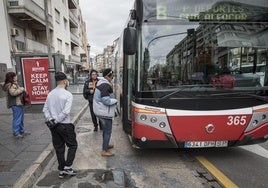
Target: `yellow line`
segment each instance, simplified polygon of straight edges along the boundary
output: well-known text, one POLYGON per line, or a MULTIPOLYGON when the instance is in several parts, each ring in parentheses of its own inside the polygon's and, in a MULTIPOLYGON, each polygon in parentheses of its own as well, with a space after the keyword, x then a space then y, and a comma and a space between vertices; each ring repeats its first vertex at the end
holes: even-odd
POLYGON ((229 188, 238 188, 238 186, 236 185, 227 177, 212 164, 202 156, 196 156, 197 160, 214 176, 224 187, 229 188))

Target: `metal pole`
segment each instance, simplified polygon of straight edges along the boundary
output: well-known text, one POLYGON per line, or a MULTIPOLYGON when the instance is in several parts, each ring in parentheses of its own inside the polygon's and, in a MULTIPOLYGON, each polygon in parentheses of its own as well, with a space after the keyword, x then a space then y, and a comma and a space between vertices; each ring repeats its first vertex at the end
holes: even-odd
POLYGON ((50 46, 51 42, 50 33, 48 17, 49 17, 48 12, 48 0, 44 0, 45 14, 46 30, 47 46, 48 52, 49 68, 50 82, 50 84, 51 90, 56 87, 56 85, 54 75, 55 75, 54 62, 52 58, 51 49, 51 44, 50 46))
POLYGON ((90 69, 94 68, 91 66, 90 57, 90 47, 91 47, 88 43, 87 47, 88 55, 87 53, 88 58, 88 62, 89 68, 90 69))

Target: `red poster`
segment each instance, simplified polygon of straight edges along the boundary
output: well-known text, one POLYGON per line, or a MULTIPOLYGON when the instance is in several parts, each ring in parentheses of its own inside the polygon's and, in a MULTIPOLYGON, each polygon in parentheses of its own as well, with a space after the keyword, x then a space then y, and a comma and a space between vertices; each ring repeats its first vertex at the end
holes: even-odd
POLYGON ((41 104, 45 103, 46 98, 48 94, 50 91, 50 79, 48 70, 49 68, 49 64, 48 57, 36 57, 34 58, 22 58, 22 66, 24 81, 26 91, 28 92, 31 98, 31 103, 34 104, 41 104))

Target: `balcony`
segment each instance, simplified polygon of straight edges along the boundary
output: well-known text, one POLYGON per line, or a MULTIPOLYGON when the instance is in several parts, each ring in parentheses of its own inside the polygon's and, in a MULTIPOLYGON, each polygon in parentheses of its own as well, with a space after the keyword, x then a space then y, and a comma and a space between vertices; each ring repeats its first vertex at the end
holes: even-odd
POLYGON ((71 28, 78 28, 79 22, 79 20, 78 19, 72 11, 69 11, 69 15, 70 25, 71 28))
POLYGON ((69 55, 69 59, 68 59, 70 63, 75 64, 77 64, 82 65, 81 61, 80 56, 73 54, 74 55, 69 55))
POLYGON ((78 3, 77 0, 68 0, 68 5, 69 7, 67 8, 72 9, 77 9, 78 4, 77 6, 78 3))
MULTIPOLYGON (((41 53, 48 53, 47 46, 47 45, 40 43, 36 41, 34 41, 30 39, 25 39, 26 43, 26 51, 30 52, 41 53)), ((55 50, 52 46, 51 48, 51 52, 54 53, 55 53, 55 50)))
POLYGON ((72 33, 70 33, 71 38, 71 42, 74 44, 76 45, 74 46, 79 46, 80 41, 79 43, 79 37, 72 33))
MULTIPOLYGON (((34 26, 40 30, 44 30, 46 25, 45 16, 44 5, 40 5, 35 2, 32 0, 8 0, 7 6, 8 8, 8 13, 13 16, 17 18, 19 20, 30 24, 34 26)), ((52 17, 50 14, 48 17, 48 20, 50 28, 52 28, 52 17)))

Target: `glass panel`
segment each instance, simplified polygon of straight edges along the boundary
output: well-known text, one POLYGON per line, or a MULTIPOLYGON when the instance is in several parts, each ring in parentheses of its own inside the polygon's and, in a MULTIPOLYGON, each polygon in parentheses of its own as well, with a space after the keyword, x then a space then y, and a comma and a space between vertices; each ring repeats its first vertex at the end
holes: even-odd
MULTIPOLYGON (((268 54, 268 23, 262 21, 268 21, 267 15, 268 9, 263 6, 256 5, 267 5, 262 1, 256 1, 254 7, 250 1, 237 3, 219 2, 215 4, 215 1, 178 1, 174 0, 168 1, 162 0, 157 2, 156 10, 156 14, 145 12, 146 21, 142 28, 142 51, 140 65, 140 91, 165 90, 186 86, 197 85, 203 87, 230 89, 246 88, 254 90, 257 87, 268 86, 266 79, 267 69, 266 67, 268 54), (200 21, 201 13, 210 13, 211 17, 219 16, 218 14, 225 12, 226 14, 222 18, 220 23, 219 20, 209 19, 200 21), (187 19, 182 19, 181 15, 176 15, 178 9, 187 13, 187 19), (197 23, 189 19, 189 15, 194 16, 199 19, 197 23), (239 16, 244 15, 244 20, 237 20, 239 16), (236 20, 232 19, 228 19, 228 16, 234 16, 236 20), (193 2, 197 3, 188 9, 193 2), (256 22, 260 15, 264 16, 256 22), (238 13, 235 17, 234 12, 238 13)), ((146 8, 151 7, 147 10, 153 11, 153 5, 149 3, 146 8)))

